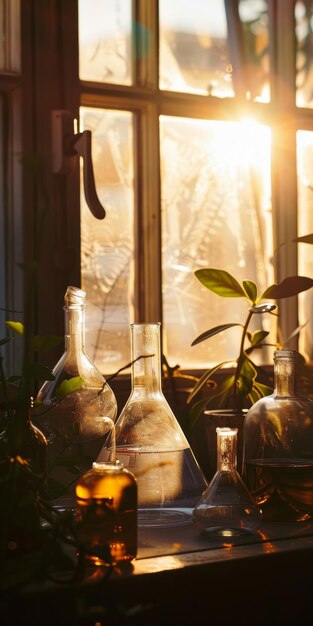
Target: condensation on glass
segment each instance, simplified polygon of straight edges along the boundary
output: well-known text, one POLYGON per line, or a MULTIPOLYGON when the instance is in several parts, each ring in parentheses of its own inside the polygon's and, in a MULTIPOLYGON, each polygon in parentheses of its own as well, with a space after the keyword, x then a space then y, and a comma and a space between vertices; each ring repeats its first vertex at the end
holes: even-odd
POLYGON ((79 71, 80 79, 84 80, 115 84, 132 85, 132 0, 127 0, 79 0, 79 71))
POLYGON ((246 96, 254 100, 269 101, 268 12, 266 2, 261 0, 241 0, 238 4, 240 28, 234 23, 234 14, 223 0, 217 0, 209 2, 202 0, 181 0, 177 3, 166 0, 160 0, 159 6, 160 22, 160 89, 221 97, 232 97, 236 95, 236 75, 246 86, 246 96), (240 33, 237 39, 234 34, 240 33))
MULTIPOLYGON (((191 347, 192 341, 203 332, 218 323, 237 322, 241 324, 246 314, 246 306, 240 298, 232 300, 230 311, 229 299, 219 298, 201 286, 194 276, 194 270, 210 266, 227 270, 239 280, 250 279, 256 282, 262 290, 274 281, 272 263, 272 224, 270 182, 270 156, 271 134, 269 128, 249 121, 238 123, 206 121, 162 116, 160 122, 161 150, 162 216, 162 248, 164 347, 165 353, 172 361, 186 367, 199 367, 234 357, 234 347, 238 347, 239 336, 237 327, 219 335, 219 340, 207 341, 191 347)), ((274 331, 274 316, 268 316, 263 322, 265 330, 274 331)), ((263 353, 263 358, 269 358, 268 354, 263 353)))
MULTIPOLYGON (((297 138, 297 179, 298 201, 298 236, 305 236, 313 233, 313 214, 312 210, 313 204, 313 131, 298 131, 296 136, 297 138)), ((299 305, 299 321, 301 325, 306 325, 302 328, 299 338, 299 351, 309 360, 313 360, 313 329, 312 325, 313 309, 312 293, 309 291, 298 295, 299 305)), ((299 275, 313 276, 313 243, 299 243, 297 247, 298 253, 298 268, 299 275)))
POLYGON ((299 107, 313 108, 313 91, 312 87, 313 73, 312 45, 313 29, 313 2, 296 1, 295 6, 295 28, 296 50, 296 105, 299 107))
POLYGON ((9 72, 18 72, 20 69, 20 0, 0 0, 0 69, 9 72))
POLYGON ((101 203, 106 208, 106 217, 100 221, 93 216, 86 204, 82 188, 81 193, 81 287, 88 293, 88 305, 86 309, 86 349, 101 371, 106 374, 114 372, 129 362, 129 323, 133 321, 134 290, 134 211, 133 116, 130 112, 96 109, 80 108, 81 130, 87 129, 92 131, 92 155, 97 193, 101 203))

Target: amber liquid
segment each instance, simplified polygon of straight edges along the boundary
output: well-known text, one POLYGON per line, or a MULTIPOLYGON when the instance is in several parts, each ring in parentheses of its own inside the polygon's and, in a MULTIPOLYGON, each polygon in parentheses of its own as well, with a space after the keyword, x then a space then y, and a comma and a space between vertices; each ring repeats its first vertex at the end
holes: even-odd
POLYGON ((83 477, 76 487, 76 521, 78 537, 85 547, 85 557, 97 565, 104 565, 115 564, 121 561, 130 561, 136 557, 137 549, 137 486, 135 480, 124 473, 120 473, 116 475, 110 473, 106 476, 95 476, 87 483, 83 477))
POLYGON ((264 521, 290 522, 305 521, 313 518, 313 459, 298 459, 294 458, 285 459, 268 458, 270 459, 254 459, 246 462, 244 466, 243 477, 249 490, 262 511, 264 521))

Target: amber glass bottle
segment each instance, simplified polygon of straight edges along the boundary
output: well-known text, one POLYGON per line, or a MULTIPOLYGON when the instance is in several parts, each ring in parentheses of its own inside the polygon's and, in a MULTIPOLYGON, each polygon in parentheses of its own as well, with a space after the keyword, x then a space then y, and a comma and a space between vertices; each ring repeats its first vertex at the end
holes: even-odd
POLYGON ((77 534, 85 549, 85 556, 96 565, 104 565, 115 564, 121 561, 131 561, 136 557, 137 551, 137 483, 133 474, 117 461, 115 462, 93 463, 92 469, 83 475, 76 486, 76 514, 77 534))

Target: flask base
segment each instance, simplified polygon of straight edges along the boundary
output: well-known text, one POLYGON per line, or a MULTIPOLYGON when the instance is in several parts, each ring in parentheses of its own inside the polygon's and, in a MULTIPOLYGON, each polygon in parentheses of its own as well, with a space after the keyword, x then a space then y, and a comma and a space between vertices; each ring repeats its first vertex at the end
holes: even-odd
POLYGON ((146 527, 151 528, 188 525, 192 523, 192 508, 138 508, 138 528, 144 528, 146 527))
POLYGON ((214 538, 230 539, 233 538, 247 537, 253 535, 253 531, 245 528, 225 527, 210 527, 201 529, 201 534, 207 536, 214 538))

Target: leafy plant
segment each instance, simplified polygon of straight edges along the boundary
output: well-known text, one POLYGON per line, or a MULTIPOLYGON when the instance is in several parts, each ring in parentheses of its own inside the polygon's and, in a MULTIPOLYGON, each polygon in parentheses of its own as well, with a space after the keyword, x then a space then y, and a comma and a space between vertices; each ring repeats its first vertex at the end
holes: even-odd
POLYGON ((232 361, 228 360, 217 364, 205 371, 197 381, 188 397, 187 402, 190 406, 203 388, 210 386, 210 390, 206 397, 202 397, 192 404, 191 413, 191 421, 194 423, 201 411, 213 402, 215 407, 229 407, 239 410, 248 407, 262 397, 272 393, 272 388, 260 380, 260 369, 251 358, 252 353, 264 346, 273 345, 266 342, 269 333, 261 328, 251 333, 249 329, 253 316, 260 316, 273 313, 277 306, 267 300, 278 300, 296 295, 313 287, 313 279, 303 276, 291 276, 284 279, 281 283, 271 285, 260 294, 256 284, 250 280, 244 280, 241 284, 236 278, 226 271, 214 268, 206 268, 195 271, 195 275, 202 285, 220 297, 235 298, 243 298, 247 300, 248 308, 246 319, 242 324, 231 322, 221 324, 204 332, 193 341, 193 346, 233 327, 238 326, 242 328, 240 342, 237 356, 232 361), (232 366, 235 361, 235 367, 226 371, 219 386, 214 380, 214 376, 224 368, 232 366))

